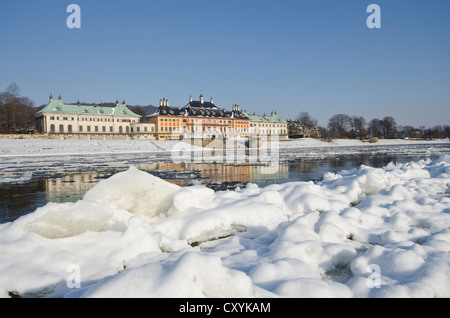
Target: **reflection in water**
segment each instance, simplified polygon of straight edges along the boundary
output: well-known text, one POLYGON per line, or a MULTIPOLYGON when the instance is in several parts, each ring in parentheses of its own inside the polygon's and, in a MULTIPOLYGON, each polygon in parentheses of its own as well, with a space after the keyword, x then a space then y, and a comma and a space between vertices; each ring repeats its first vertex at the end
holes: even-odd
MULTIPOLYGON (((197 181, 216 190, 232 189, 237 186, 241 187, 249 183, 255 183, 262 187, 269 184, 296 181, 320 181, 326 172, 338 172, 342 170, 347 170, 364 165, 375 167, 381 167, 393 162, 403 163, 425 158, 411 154, 357 154, 320 158, 302 158, 286 159, 279 163, 271 173, 267 174, 268 170, 266 166, 252 163, 236 164, 176 163, 169 162, 143 163, 135 162, 136 167, 141 170, 146 171, 167 181, 181 186, 185 186, 197 181)), ((122 166, 101 171, 67 172, 59 175, 34 177, 28 184, 0 186, 0 223, 12 221, 20 216, 34 211, 48 202, 73 202, 82 198, 84 194, 99 182, 127 168, 122 166)))

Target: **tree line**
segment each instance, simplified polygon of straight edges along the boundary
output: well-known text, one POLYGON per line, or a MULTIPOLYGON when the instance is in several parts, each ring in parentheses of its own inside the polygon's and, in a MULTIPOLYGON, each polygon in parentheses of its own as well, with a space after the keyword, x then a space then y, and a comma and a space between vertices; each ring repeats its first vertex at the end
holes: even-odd
POLYGON ((11 83, 5 91, 0 92, 0 133, 25 133, 33 130, 36 124, 34 115, 37 111, 32 100, 31 99, 20 94, 20 90, 17 84, 11 83))
POLYGON ((308 112, 300 112, 293 122, 310 129, 314 128, 318 129, 322 138, 347 138, 364 139, 374 137, 385 139, 407 138, 414 139, 429 139, 450 138, 450 125, 438 125, 430 128, 420 127, 404 126, 398 125, 395 119, 390 116, 386 116, 381 119, 375 118, 367 122, 363 116, 350 116, 346 114, 336 114, 329 119, 327 127, 317 126, 318 121, 312 117, 308 112))
MULTIPOLYGON (((375 118, 368 122, 363 116, 351 116, 344 114, 336 114, 329 119, 327 127, 318 126, 318 121, 311 116, 308 112, 300 112, 293 122, 309 129, 317 128, 322 138, 353 138, 362 139, 370 137, 374 137, 387 139, 400 138, 405 138, 434 139, 450 137, 450 125, 441 125, 430 128, 421 127, 403 126, 398 125, 393 117, 387 116, 381 119, 375 118)), ((33 131, 36 126, 35 118, 34 114, 44 106, 35 107, 33 102, 30 98, 21 95, 20 90, 17 84, 12 83, 4 91, 0 91, 0 133, 24 133, 33 131)), ((157 107, 149 105, 150 106, 127 106, 132 110, 145 118, 148 112, 153 111, 157 107)))

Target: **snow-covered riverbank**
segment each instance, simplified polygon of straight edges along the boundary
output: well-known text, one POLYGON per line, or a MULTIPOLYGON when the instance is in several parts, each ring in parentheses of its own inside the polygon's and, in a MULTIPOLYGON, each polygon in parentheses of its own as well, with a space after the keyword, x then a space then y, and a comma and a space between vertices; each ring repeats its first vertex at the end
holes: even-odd
POLYGON ((0 225, 0 296, 14 295, 38 297, 331 297, 450 297, 450 156, 444 156, 437 160, 395 164, 378 169, 365 166, 338 174, 325 174, 323 183, 295 182, 272 185, 262 188, 252 184, 235 191, 215 192, 203 186, 178 187, 132 167, 101 182, 86 194, 83 200, 73 203, 51 203, 13 222, 0 225))
MULTIPOLYGON (((44 156, 90 154, 132 153, 153 152, 169 152, 181 141, 137 140, 60 140, 50 139, 46 140, 38 139, 25 140, 15 139, 0 139, 0 157, 23 156, 44 156)), ((282 141, 279 142, 279 148, 314 148, 357 147, 370 147, 400 145, 436 145, 449 144, 449 140, 418 141, 414 140, 380 140, 375 143, 362 142, 361 140, 338 139, 331 142, 326 142, 310 138, 282 141)))

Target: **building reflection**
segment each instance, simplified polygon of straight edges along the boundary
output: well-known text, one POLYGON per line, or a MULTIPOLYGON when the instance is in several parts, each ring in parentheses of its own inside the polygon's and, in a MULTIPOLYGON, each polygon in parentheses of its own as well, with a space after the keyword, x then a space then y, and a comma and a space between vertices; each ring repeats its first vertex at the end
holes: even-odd
POLYGON ((96 185, 101 180, 111 176, 111 173, 101 173, 94 171, 88 171, 90 172, 73 173, 69 173, 61 177, 57 178, 45 179, 45 191, 48 201, 55 202, 65 202, 76 201, 83 198, 84 194, 96 185))
MULTIPOLYGON (((275 184, 279 180, 287 178, 289 173, 289 168, 284 165, 280 165, 274 166, 271 170, 269 166, 250 163, 229 164, 219 163, 215 164, 158 162, 160 163, 139 164, 135 166, 139 169, 148 172, 162 179, 180 186, 185 186, 191 183, 195 180, 205 184, 220 183, 241 183, 245 184, 251 182, 257 183, 264 180, 269 179, 275 184)), ((70 173, 58 178, 45 179, 44 185, 46 194, 49 201, 56 202, 61 202, 76 201, 82 198, 84 194, 96 185, 100 181, 109 177, 114 173, 119 171, 105 173, 95 171, 70 173)))

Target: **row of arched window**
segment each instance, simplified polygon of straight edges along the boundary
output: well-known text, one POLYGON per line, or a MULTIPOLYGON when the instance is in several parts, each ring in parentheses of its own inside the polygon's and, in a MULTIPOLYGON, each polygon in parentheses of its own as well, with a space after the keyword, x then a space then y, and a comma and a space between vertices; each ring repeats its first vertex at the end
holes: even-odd
MULTIPOLYGON (((85 132, 83 126, 79 126, 79 133, 85 133, 83 132, 90 133, 92 132, 97 133, 107 133, 105 132, 113 133, 113 127, 109 125, 109 131, 107 131, 106 126, 94 126, 91 130, 91 126, 87 126, 85 132)), ((50 133, 58 133, 62 134, 66 133, 71 134, 73 133, 73 127, 72 125, 68 125, 66 131, 63 124, 59 125, 58 130, 56 130, 56 126, 52 123, 50 126, 50 133)), ((125 127, 119 126, 119 133, 122 134, 124 133, 129 134, 130 132, 130 127, 128 126, 125 127)))

